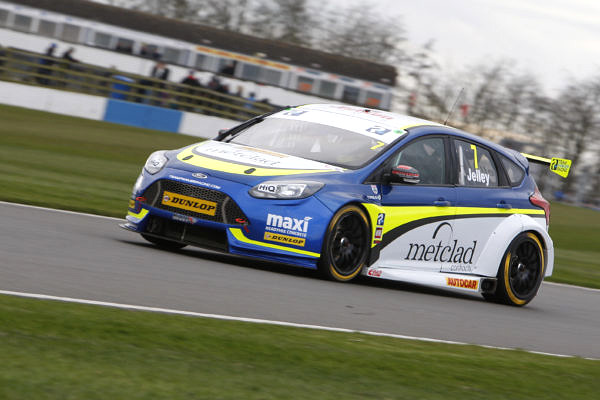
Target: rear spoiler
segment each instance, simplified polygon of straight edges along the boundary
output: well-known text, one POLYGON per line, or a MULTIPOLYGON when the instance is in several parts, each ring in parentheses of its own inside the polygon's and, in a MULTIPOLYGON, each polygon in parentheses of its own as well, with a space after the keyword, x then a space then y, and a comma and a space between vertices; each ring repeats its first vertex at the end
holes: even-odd
POLYGON ((525 158, 531 162, 546 165, 548 165, 550 170, 564 178, 568 176, 570 169, 572 161, 567 159, 555 158, 551 159, 532 155, 523 153, 521 153, 525 158))

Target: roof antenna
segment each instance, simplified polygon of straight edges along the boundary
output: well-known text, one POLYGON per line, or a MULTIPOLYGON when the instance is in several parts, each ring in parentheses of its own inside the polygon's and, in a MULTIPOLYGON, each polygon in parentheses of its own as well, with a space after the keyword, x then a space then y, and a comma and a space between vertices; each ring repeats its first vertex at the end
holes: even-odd
POLYGON ((451 108, 444 122, 444 125, 447 125, 447 122, 454 110, 456 105, 461 97, 464 90, 464 87, 462 87, 451 108))

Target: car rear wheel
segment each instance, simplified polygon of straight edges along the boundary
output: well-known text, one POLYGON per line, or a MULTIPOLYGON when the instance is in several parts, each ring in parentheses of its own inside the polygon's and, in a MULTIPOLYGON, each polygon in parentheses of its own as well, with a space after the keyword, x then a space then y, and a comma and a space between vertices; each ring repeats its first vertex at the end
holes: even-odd
POLYGON ((325 277, 335 280, 344 282, 353 279, 359 274, 366 263, 369 251, 370 237, 369 223, 363 210, 357 206, 349 205, 341 209, 335 214, 330 223, 326 234, 321 258, 319 264, 319 268, 325 277))
POLYGON ((156 237, 145 234, 141 234, 142 237, 149 242, 154 244, 159 247, 166 250, 177 250, 182 248, 186 246, 186 244, 169 240, 156 237))
POLYGON ((540 241, 536 235, 530 232, 520 234, 512 241, 507 250, 500 266, 498 276, 498 282, 496 292, 492 294, 484 294, 486 299, 516 306, 523 306, 531 301, 537 293, 543 279, 545 266, 544 259, 544 251, 540 241))

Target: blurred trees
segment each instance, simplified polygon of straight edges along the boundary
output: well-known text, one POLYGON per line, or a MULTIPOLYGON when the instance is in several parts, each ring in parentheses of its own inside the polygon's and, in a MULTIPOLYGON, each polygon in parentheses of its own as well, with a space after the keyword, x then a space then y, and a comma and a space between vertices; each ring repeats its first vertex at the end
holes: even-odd
POLYGON ((443 70, 437 62, 433 41, 420 46, 407 43, 401 18, 397 15, 385 14, 361 2, 324 4, 311 0, 108 0, 113 4, 256 36, 280 40, 342 55, 395 65, 399 73, 395 103, 395 108, 406 113, 442 122, 449 117, 449 123, 473 132, 492 137, 500 132, 503 137, 511 137, 509 147, 545 156, 556 156, 572 159, 574 166, 568 179, 564 180, 546 172, 539 174, 538 183, 541 188, 560 189, 583 200, 600 202, 600 72, 596 78, 570 82, 554 96, 548 96, 535 76, 529 72, 520 70, 513 60, 486 61, 452 73, 443 70))

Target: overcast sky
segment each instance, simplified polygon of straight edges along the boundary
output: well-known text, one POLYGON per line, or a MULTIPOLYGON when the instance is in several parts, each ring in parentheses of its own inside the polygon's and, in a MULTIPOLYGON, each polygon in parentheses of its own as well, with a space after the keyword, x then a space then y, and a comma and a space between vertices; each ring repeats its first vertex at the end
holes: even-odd
MULTIPOLYGON (((581 79, 600 75, 600 0, 332 0, 339 5, 360 4, 369 7, 386 16, 400 16, 409 41, 411 45, 422 45, 431 39, 435 40, 434 53, 445 71, 458 71, 466 65, 508 59, 515 60, 515 68, 533 73, 552 95, 572 79, 581 79)), ((310 0, 318 3, 323 0, 310 0)))
POLYGON ((431 39, 435 40, 434 52, 445 68, 459 69, 462 65, 503 58, 515 59, 517 68, 533 72, 550 92, 555 91, 571 79, 581 79, 593 76, 600 76, 600 0, 381 0, 362 0, 389 16, 391 11, 401 16, 409 41, 420 45, 431 39))

